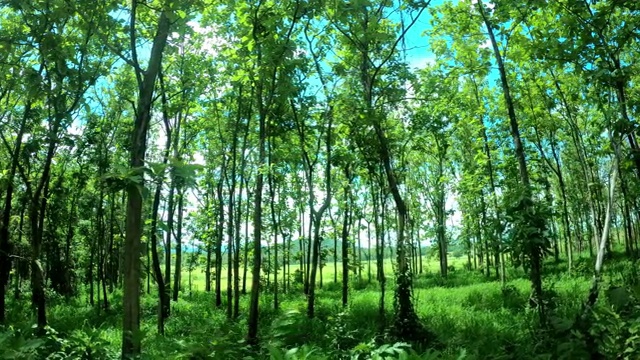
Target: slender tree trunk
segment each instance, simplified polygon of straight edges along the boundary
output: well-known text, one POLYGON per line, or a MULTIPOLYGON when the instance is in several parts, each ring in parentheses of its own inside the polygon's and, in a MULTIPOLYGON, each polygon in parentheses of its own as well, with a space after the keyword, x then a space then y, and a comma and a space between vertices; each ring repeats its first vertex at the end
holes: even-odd
MULTIPOLYGON (((25 214, 27 210, 26 206, 22 206, 20 209, 20 219, 18 229, 18 243, 21 243, 23 234, 24 226, 25 214)), ((20 271, 16 271, 16 278, 14 292, 14 299, 19 301, 20 297, 20 293, 22 277, 20 275, 20 271)), ((16 268, 18 269, 21 261, 24 260, 18 259, 16 264, 16 268)))
MULTIPOLYGON (((248 187, 247 181, 246 166, 247 158, 245 154, 247 148, 250 120, 247 120, 247 125, 244 133, 241 151, 240 186, 238 194, 238 202, 236 211, 235 230, 234 279, 234 306, 233 317, 236 318, 239 316, 240 290, 240 267, 241 227, 240 227, 242 220, 242 198, 243 190, 248 187)), ((245 288, 244 279, 246 276, 246 272, 243 278, 243 292, 245 288)), ((247 204, 249 207, 249 200, 247 196, 247 204)), ((252 118, 248 115, 248 119, 252 118)), ((246 260, 246 253, 245 255, 245 262, 246 260)))
MULTIPOLYGON (((217 238, 215 248, 215 304, 219 309, 222 305, 222 291, 221 287, 222 265, 222 248, 224 233, 224 208, 222 188, 222 179, 221 179, 217 186, 218 212, 218 225, 217 238)), ((224 165, 223 167, 223 173, 224 171, 224 165)))
MULTIPOLYGON (((441 276, 446 278, 448 275, 448 254, 446 236, 446 221, 445 208, 444 189, 437 189, 436 211, 436 217, 437 225, 436 231, 438 242, 440 265, 440 270, 441 276)), ((441 184, 439 185, 443 186, 445 185, 441 184)))
POLYGON ((70 218, 68 223, 66 236, 65 243, 64 255, 65 259, 64 268, 64 288, 65 296, 68 300, 73 293, 73 291, 71 280, 71 273, 73 270, 73 266, 71 258, 71 245, 75 232, 76 220, 76 212, 77 200, 79 195, 77 192, 73 197, 70 208, 70 218))
MULTIPOLYGON (((515 151, 515 155, 518 165, 521 184, 524 190, 524 203, 526 207, 530 207, 532 202, 531 193, 531 188, 524 150, 520 135, 519 126, 512 97, 511 96, 506 70, 502 58, 493 30, 493 26, 485 13, 483 2, 477 2, 476 6, 482 17, 490 39, 498 68, 500 76, 504 99, 509 119, 509 123, 515 151)), ((538 308, 541 323, 546 322, 545 308, 544 308, 542 284, 542 263, 540 246, 531 243, 531 251, 527 254, 530 258, 531 262, 531 269, 530 276, 532 283, 532 288, 538 308)))
POLYGON ((321 246, 320 229, 321 217, 317 215, 313 217, 312 223, 314 231, 313 240, 313 245, 310 268, 310 274, 308 295, 307 314, 309 318, 313 318, 315 315, 315 296, 316 278, 320 255, 321 246))
MULTIPOLYGON (((47 153, 41 177, 37 187, 32 194, 30 205, 31 239, 32 250, 31 261, 32 303, 36 309, 38 332, 43 333, 47 324, 45 303, 44 280, 44 271, 40 259, 42 247, 44 223, 49 192, 50 172, 54 154, 57 146, 57 137, 62 123, 61 112, 53 121, 54 123, 51 129, 54 135, 49 142, 47 153)), ((32 190, 30 184, 27 190, 32 190)), ((24 180, 28 183, 28 178, 24 180)))
MULTIPOLYGON (((146 274, 145 273, 146 283, 146 294, 149 295, 150 293, 151 271, 151 263, 150 246, 148 241, 143 243, 142 243, 145 249, 146 264, 145 268, 146 274)), ((98 258, 98 262, 99 264, 99 260, 98 258)), ((99 278, 99 273, 98 276, 99 278)))
POLYGON ((171 179, 170 180, 169 190, 167 204, 167 227, 164 245, 165 265, 164 277, 165 290, 169 299, 172 292, 171 289, 172 284, 171 281, 172 246, 172 238, 174 226, 175 200, 175 189, 176 187, 175 170, 171 168, 170 175, 171 179))
POLYGON ((291 260, 292 244, 291 239, 292 241, 292 235, 288 234, 286 242, 287 242, 287 250, 285 254, 286 258, 285 263, 286 261, 287 272, 285 276, 286 278, 285 294, 286 293, 290 292, 291 286, 290 288, 291 266, 291 260))
POLYGON ((277 276, 278 272, 278 241, 279 223, 276 218, 275 199, 275 182, 273 174, 273 140, 270 140, 268 148, 268 162, 270 170, 268 174, 268 178, 270 199, 270 208, 273 237, 274 237, 274 302, 274 308, 276 311, 279 307, 278 290, 278 280, 277 276))
MULTIPOLYGON (((160 335, 164 335, 164 320, 168 317, 169 301, 168 293, 166 292, 164 280, 160 266, 159 256, 157 248, 158 244, 157 243, 158 231, 157 227, 162 185, 162 177, 159 177, 156 183, 156 187, 152 207, 150 233, 150 243, 153 271, 157 286, 158 296, 158 332, 160 335)), ((167 158, 165 155, 165 165, 167 158)))
MULTIPOLYGON (((206 246, 206 259, 205 280, 205 292, 211 292, 211 278, 212 254, 212 250, 210 242, 210 239, 207 239, 206 246)), ((209 229, 209 225, 207 225, 207 233, 209 229)))
MULTIPOLYGON (((245 233, 244 256, 243 268, 242 287, 242 294, 246 294, 246 283, 248 267, 249 247, 249 223, 251 211, 250 204, 250 196, 248 193, 247 198, 247 208, 245 222, 245 233)), ((247 185, 247 192, 248 190, 248 183, 247 185)))
MULTIPOLYGON (((613 208, 615 185, 617 173, 617 167, 615 164, 612 169, 613 173, 610 178, 610 184, 608 194, 608 200, 604 225, 601 239, 598 247, 598 251, 595 266, 595 270, 591 286, 588 295, 587 300, 583 305, 582 312, 579 314, 577 323, 578 323, 582 329, 585 326, 591 310, 595 304, 599 296, 599 287, 602 277, 601 272, 608 241, 610 228, 611 218, 613 208)), ((595 353, 594 349, 595 345, 595 340, 589 332, 586 332, 585 337, 586 346, 590 351, 591 353, 595 353)))
POLYGON ((33 305, 36 311, 37 319, 37 324, 39 332, 43 332, 47 324, 45 304, 45 295, 44 288, 43 269, 40 260, 41 248, 42 244, 41 229, 39 226, 39 215, 44 216, 45 215, 39 212, 37 203, 31 205, 30 217, 31 223, 32 252, 31 257, 31 271, 32 293, 32 299, 33 305))
POLYGON ((7 187, 4 199, 4 205, 0 222, 0 324, 5 324, 6 308, 5 302, 6 294, 6 288, 11 270, 11 255, 13 247, 10 241, 9 230, 9 225, 11 217, 12 203, 14 184, 13 184, 19 162, 19 155, 21 152, 22 142, 26 126, 27 119, 30 117, 31 107, 31 102, 29 101, 25 104, 25 108, 16 139, 16 141, 11 159, 11 165, 7 179, 7 187))
MULTIPOLYGON (((212 243, 212 238, 213 232, 211 229, 211 221, 207 221, 205 226, 204 237, 204 244, 206 253, 205 278, 205 292, 210 293, 211 291, 211 278, 212 256, 213 252, 212 243)), ((213 192, 213 179, 207 175, 207 180, 205 180, 207 184, 207 189, 204 194, 204 211, 214 219, 218 218, 213 210, 212 199, 214 195, 213 192)))
MULTIPOLYGON (((235 251, 234 240, 233 238, 235 229, 233 221, 234 213, 233 203, 235 202, 234 194, 235 190, 235 164, 232 164, 232 170, 233 184, 229 190, 229 203, 227 204, 229 217, 228 216, 227 231, 227 283, 227 318, 229 319, 233 318, 233 262, 234 264, 233 255, 235 251)), ((235 162, 234 158, 233 162, 235 162)))
POLYGON ((420 226, 418 226, 417 229, 417 244, 418 248, 419 264, 418 263, 419 270, 419 274, 422 274, 423 272, 423 258, 421 241, 420 230, 420 226))
MULTIPOLYGON (((312 234, 314 222, 313 215, 313 205, 310 206, 309 213, 309 223, 307 239, 307 247, 305 251, 306 255, 306 261, 305 265, 306 273, 304 287, 304 291, 305 295, 309 295, 311 270, 312 254, 312 246, 314 238, 312 234)), ((307 189, 311 192, 312 190, 307 189)))
POLYGON ((348 237, 349 233, 351 205, 351 189, 352 179, 350 165, 348 163, 344 169, 345 178, 348 180, 343 189, 345 200, 345 209, 343 217, 342 232, 342 299, 342 306, 345 307, 348 305, 348 293, 349 271, 349 258, 348 253, 349 241, 348 237))
POLYGON ((184 209, 184 188, 180 187, 178 190, 178 218, 176 238, 176 260, 174 278, 173 301, 178 301, 178 297, 181 286, 182 245, 182 232, 184 209))
POLYGON ((90 247, 89 265, 88 274, 88 280, 90 289, 89 290, 89 303, 93 308, 94 304, 94 284, 93 269, 94 265, 95 249, 93 243, 91 243, 89 247, 90 247))
MULTIPOLYGON (((115 226, 115 193, 111 191, 110 198, 110 214, 109 227, 110 229, 108 253, 108 261, 109 283, 109 292, 113 293, 117 275, 116 274, 117 270, 117 266, 114 265, 114 258, 115 226)), ((71 242, 67 242, 67 246, 69 246, 71 242)), ((70 284, 70 279, 68 281, 70 284)))
MULTIPOLYGON (((313 185, 313 170, 307 155, 305 156, 306 162, 307 185, 309 193, 309 206, 311 217, 310 230, 312 226, 314 231, 313 238, 312 260, 311 267, 307 303, 307 316, 312 319, 315 315, 315 293, 317 269, 320 261, 321 243, 320 229, 323 214, 329 207, 331 200, 331 162, 326 160, 325 177, 325 196, 324 201, 317 211, 314 209, 315 197, 313 185)), ((331 158, 332 121, 333 120, 331 107, 327 116, 328 120, 326 131, 326 154, 327 158, 331 158)), ((304 143, 304 138, 302 135, 301 139, 304 143)))
POLYGON ((337 226, 335 221, 330 211, 329 213, 330 219, 333 232, 334 246, 334 283, 337 283, 337 273, 338 275, 337 264, 338 253, 337 242, 338 237, 337 234, 337 226))
POLYGON ((374 189, 373 179, 375 175, 371 168, 369 171, 369 177, 372 178, 372 184, 371 188, 373 204, 373 213, 376 241, 376 260, 377 280, 379 281, 381 294, 379 300, 379 316, 381 323, 381 328, 384 328, 384 324, 386 323, 385 302, 386 280, 384 269, 384 241, 383 237, 384 229, 384 197, 382 193, 383 189, 374 189))
POLYGON ((300 271, 303 284, 303 292, 305 295, 308 291, 306 287, 307 285, 306 279, 305 256, 304 235, 305 231, 304 216, 304 209, 301 207, 299 216, 300 220, 301 228, 300 226, 299 247, 300 271))
MULTIPOLYGON (((491 277, 491 268, 490 257, 491 249, 489 245, 489 237, 486 230, 478 230, 483 235, 484 239, 484 252, 486 264, 485 268, 487 277, 491 277)), ((481 228, 479 229, 487 229, 489 226, 487 219, 486 209, 486 205, 484 197, 484 191, 481 190, 479 196, 481 200, 481 211, 482 215, 480 220, 481 228)))
MULTIPOLYGON (((138 356, 141 350, 140 321, 140 243, 142 233, 142 209, 143 203, 142 192, 137 184, 130 183, 127 188, 126 232, 124 250, 124 292, 123 306, 124 310, 123 325, 122 359, 138 356)), ((145 160, 147 135, 151 118, 151 110, 156 79, 159 72, 164 48, 166 44, 171 22, 169 18, 168 10, 163 10, 158 21, 158 30, 154 38, 149 58, 148 69, 143 73, 136 68, 138 83, 138 101, 134 126, 131 136, 131 153, 130 166, 133 171, 142 178, 142 170, 145 160)), ((135 24, 137 0, 133 4, 131 12, 131 24, 135 24)), ((131 33, 132 48, 136 46, 135 35, 136 29, 132 26, 131 33)), ((143 188, 145 184, 140 184, 143 188)))
MULTIPOLYGON (((359 217, 356 231, 357 231, 356 235, 357 239, 357 245, 358 249, 357 253, 358 275, 358 280, 361 281, 362 279, 362 270, 363 266, 362 261, 362 252, 361 235, 362 219, 362 215, 359 215, 359 217)), ((355 257, 355 252, 354 255, 355 257)))
POLYGON ((368 279, 368 283, 370 283, 372 278, 371 273, 371 222, 367 220, 367 241, 368 245, 367 252, 367 267, 368 279))
MULTIPOLYGON (((258 344, 258 329, 259 307, 260 283, 260 277, 262 257, 262 248, 261 244, 262 236, 262 203, 264 176, 262 172, 258 171, 256 177, 253 225, 253 238, 254 254, 252 273, 252 282, 248 324, 248 335, 247 339, 249 344, 254 345, 258 344)), ((261 87, 258 87, 258 91, 257 96, 260 109, 259 130, 259 140, 258 149, 259 153, 258 160, 258 165, 262 165, 266 163, 266 158, 265 143, 267 138, 266 127, 266 113, 263 108, 262 102, 263 100, 261 87)))
MULTIPOLYGON (((240 185, 237 208, 236 210, 235 233, 234 259, 233 264, 234 274, 233 278, 234 286, 234 301, 233 318, 237 318, 239 315, 240 291, 240 261, 241 233, 242 211, 241 213, 242 205, 242 190, 243 192, 242 180, 240 185)), ((241 170, 241 176, 244 176, 244 170, 241 170)))
MULTIPOLYGON (((103 295, 102 300, 105 311, 108 311, 109 306, 106 291, 105 260, 106 246, 105 248, 106 238, 105 240, 106 235, 104 217, 104 191, 103 187, 100 187, 100 192, 98 198, 97 215, 98 249, 97 253, 98 257, 98 262, 97 266, 98 274, 98 293, 101 289, 100 286, 102 286, 103 295)), ((99 174, 103 174, 101 170, 99 174)))

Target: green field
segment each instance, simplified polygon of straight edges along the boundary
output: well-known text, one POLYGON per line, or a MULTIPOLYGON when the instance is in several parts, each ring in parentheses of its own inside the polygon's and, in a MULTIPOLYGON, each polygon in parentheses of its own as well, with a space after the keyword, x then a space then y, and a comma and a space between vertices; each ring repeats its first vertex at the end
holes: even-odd
MULTIPOLYGON (((191 273, 192 289, 194 292, 199 291, 204 291, 206 287, 206 277, 204 267, 195 268, 191 273)), ((440 269, 438 260, 430 259, 426 256, 423 256, 423 274, 439 273, 440 269)), ((331 261, 322 268, 323 285, 333 282, 335 273, 334 268, 334 263, 331 261)), ((368 280, 368 265, 371 264, 371 274, 372 280, 375 280, 376 274, 376 264, 375 260, 368 261, 364 260, 362 264, 363 268, 361 273, 362 279, 368 280)), ((467 263, 467 259, 463 257, 451 257, 448 264, 459 270, 463 269, 467 263)), ((394 259, 385 258, 384 261, 384 270, 387 277, 393 277, 394 267, 394 259)), ((227 287, 227 268, 225 263, 223 266, 221 280, 221 288, 226 291, 227 287)), ((185 291, 188 288, 189 271, 182 270, 182 287, 185 291)), ((337 276, 339 282, 342 278, 342 261, 337 262, 337 276)), ((292 275, 300 268, 299 262, 296 264, 291 264, 290 271, 292 275)), ((250 287, 252 278, 251 269, 247 270, 247 287, 250 287)), ((278 275, 279 281, 282 282, 283 271, 281 266, 278 275)), ((317 272, 317 283, 320 284, 320 271, 317 272)), ((243 270, 241 264, 240 275, 242 276, 243 270)), ((273 272, 269 278, 273 280, 273 272)), ((262 276, 266 276, 263 270, 262 276)), ((212 281, 212 289, 214 283, 212 281)), ((353 271, 350 275, 353 276, 353 271)))

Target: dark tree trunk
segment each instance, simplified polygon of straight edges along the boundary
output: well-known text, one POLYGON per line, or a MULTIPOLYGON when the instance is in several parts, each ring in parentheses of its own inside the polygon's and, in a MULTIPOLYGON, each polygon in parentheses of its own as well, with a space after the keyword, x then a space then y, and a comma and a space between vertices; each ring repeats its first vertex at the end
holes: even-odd
MULTIPOLYGON (((253 225, 253 238, 254 254, 252 273, 252 282, 248 324, 248 334, 247 339, 249 344, 254 345, 258 343, 259 293, 260 295, 260 277, 262 257, 262 249, 261 245, 262 235, 262 203, 264 176, 262 172, 258 171, 256 177, 253 225)), ((266 113, 263 108, 262 101, 262 92, 259 86, 258 97, 258 101, 260 109, 259 130, 259 147, 258 165, 265 164, 266 157, 265 144, 267 136, 266 131, 266 113)))
MULTIPOLYGON (((218 220, 217 235, 215 249, 215 304, 219 309, 222 305, 221 281, 222 271, 222 248, 224 233, 224 206, 222 188, 222 178, 217 186, 218 212, 218 220)), ((224 165, 223 170, 224 172, 224 165)))
POLYGON ((169 191, 167 199, 167 225, 166 234, 164 242, 164 255, 165 259, 164 270, 164 274, 165 292, 167 293, 167 297, 171 297, 172 290, 171 289, 172 285, 171 280, 172 246, 171 247, 174 225, 175 201, 175 191, 176 187, 175 170, 171 169, 170 172, 170 178, 169 191))
POLYGON ((31 108, 31 103, 27 102, 16 139, 16 141, 11 159, 11 165, 7 179, 7 187, 4 199, 4 205, 0 222, 0 324, 5 324, 5 306, 6 288, 11 270, 11 256, 13 249, 9 235, 9 225, 11 216, 13 192, 14 188, 13 182, 15 177, 19 162, 19 156, 21 152, 22 143, 22 139, 24 135, 27 120, 30 116, 31 108))
POLYGON ((352 200, 351 189, 353 177, 351 173, 350 164, 346 164, 344 170, 344 174, 347 181, 343 189, 345 200, 345 209, 343 217, 342 232, 341 236, 342 244, 342 304, 345 308, 348 304, 348 291, 349 269, 349 261, 348 250, 349 244, 350 218, 352 210, 352 200))
POLYGON ((279 222, 276 216, 275 199, 276 194, 275 183, 273 172, 273 140, 270 140, 268 146, 268 161, 269 169, 271 169, 268 174, 268 178, 270 201, 270 211, 272 227, 272 231, 274 240, 274 303, 274 308, 276 311, 279 307, 278 290, 278 242, 279 222))
MULTIPOLYGON (((250 194, 247 194, 247 205, 245 221, 245 235, 244 254, 242 284, 242 294, 246 294, 246 282, 248 269, 249 247, 249 230, 248 232, 251 211, 250 194)), ((246 183, 246 187, 248 192, 248 183, 246 183)))
POLYGON ((178 190, 178 219, 176 237, 176 260, 174 277, 173 298, 173 302, 178 301, 179 292, 181 289, 181 275, 182 253, 182 231, 184 211, 184 188, 180 187, 178 190))
MULTIPOLYGON (((42 248, 43 233, 49 189, 49 184, 51 167, 57 144, 57 138, 62 122, 62 111, 55 106, 58 111, 57 116, 53 121, 52 132, 53 136, 50 141, 41 177, 37 187, 33 193, 30 185, 28 185, 28 192, 32 194, 30 203, 31 241, 32 252, 31 259, 32 302, 36 310, 37 320, 38 332, 43 333, 47 324, 45 303, 44 280, 44 271, 40 259, 42 248)), ((30 184, 27 178, 24 183, 30 184)))

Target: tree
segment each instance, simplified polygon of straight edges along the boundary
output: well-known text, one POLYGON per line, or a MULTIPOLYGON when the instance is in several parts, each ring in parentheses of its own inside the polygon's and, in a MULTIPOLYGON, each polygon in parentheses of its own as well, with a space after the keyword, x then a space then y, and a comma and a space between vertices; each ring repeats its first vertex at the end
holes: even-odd
POLYGON ((138 96, 135 112, 134 126, 131 133, 130 163, 131 175, 127 185, 126 235, 124 249, 125 253, 124 262, 124 308, 122 358, 134 357, 140 353, 140 337, 139 333, 140 321, 140 241, 142 234, 142 212, 144 184, 143 179, 143 170, 147 146, 146 142, 151 118, 151 112, 156 80, 160 71, 164 51, 171 26, 170 18, 174 16, 169 2, 164 2, 157 22, 157 30, 154 36, 147 69, 142 70, 137 54, 138 36, 136 29, 138 10, 138 1, 134 0, 130 9, 130 16, 129 33, 131 45, 131 59, 127 60, 133 68, 136 77, 138 96))
MULTIPOLYGON (((428 4, 423 4, 418 8, 410 8, 411 22, 397 35, 391 31, 388 11, 394 11, 385 3, 374 3, 355 8, 348 4, 327 10, 334 28, 340 33, 343 45, 349 52, 349 66, 359 70, 358 82, 353 81, 362 102, 358 122, 370 131, 369 134, 376 139, 376 153, 386 181, 395 204, 397 217, 396 242, 397 254, 396 299, 397 303, 394 329, 401 338, 408 338, 415 335, 421 327, 414 310, 411 298, 412 276, 406 256, 405 231, 408 214, 406 202, 401 192, 399 170, 394 166, 393 143, 389 133, 394 125, 390 125, 383 107, 377 105, 381 99, 396 100, 399 94, 380 92, 380 89, 390 85, 398 89, 397 78, 402 76, 402 66, 398 64, 398 45, 404 38, 406 33, 418 19, 428 4)), ((361 135, 353 124, 352 128, 354 139, 361 135)))

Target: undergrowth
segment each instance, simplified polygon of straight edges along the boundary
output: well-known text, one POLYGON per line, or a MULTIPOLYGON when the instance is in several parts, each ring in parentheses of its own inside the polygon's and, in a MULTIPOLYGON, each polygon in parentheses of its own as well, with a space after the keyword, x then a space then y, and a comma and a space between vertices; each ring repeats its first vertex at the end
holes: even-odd
MULTIPOLYGON (((550 311, 548 324, 540 324, 535 309, 529 308, 530 281, 517 277, 503 285, 476 272, 460 270, 445 279, 432 275, 417 277, 413 287, 416 312, 432 337, 410 345, 394 338, 384 331, 383 321, 392 318, 393 291, 388 291, 384 318, 380 318, 378 284, 361 281, 350 291, 349 306, 341 307, 340 287, 329 284, 318 290, 316 316, 313 320, 306 317, 304 297, 298 293, 281 295, 281 309, 273 310, 271 294, 263 295, 261 306, 261 347, 252 349, 245 343, 246 313, 234 320, 227 320, 224 309, 216 309, 212 304, 212 293, 193 293, 172 304, 171 315, 166 324, 166 337, 155 334, 156 299, 150 294, 142 298, 143 359, 456 359, 527 359, 640 358, 640 277, 635 263, 623 259, 607 266, 600 298, 595 307, 588 310, 585 322, 575 322, 581 314, 592 274, 577 260, 571 276, 560 272, 547 275, 545 283, 547 307, 550 311)), ((110 295, 110 309, 106 312, 88 304, 85 298, 51 300, 49 310, 50 325, 43 336, 35 336, 32 318, 19 318, 31 312, 26 301, 9 301, 9 320, 14 326, 0 328, 0 359, 118 359, 121 339, 120 325, 122 296, 117 291, 110 295)), ((243 297, 242 308, 246 308, 247 299, 243 297)))

